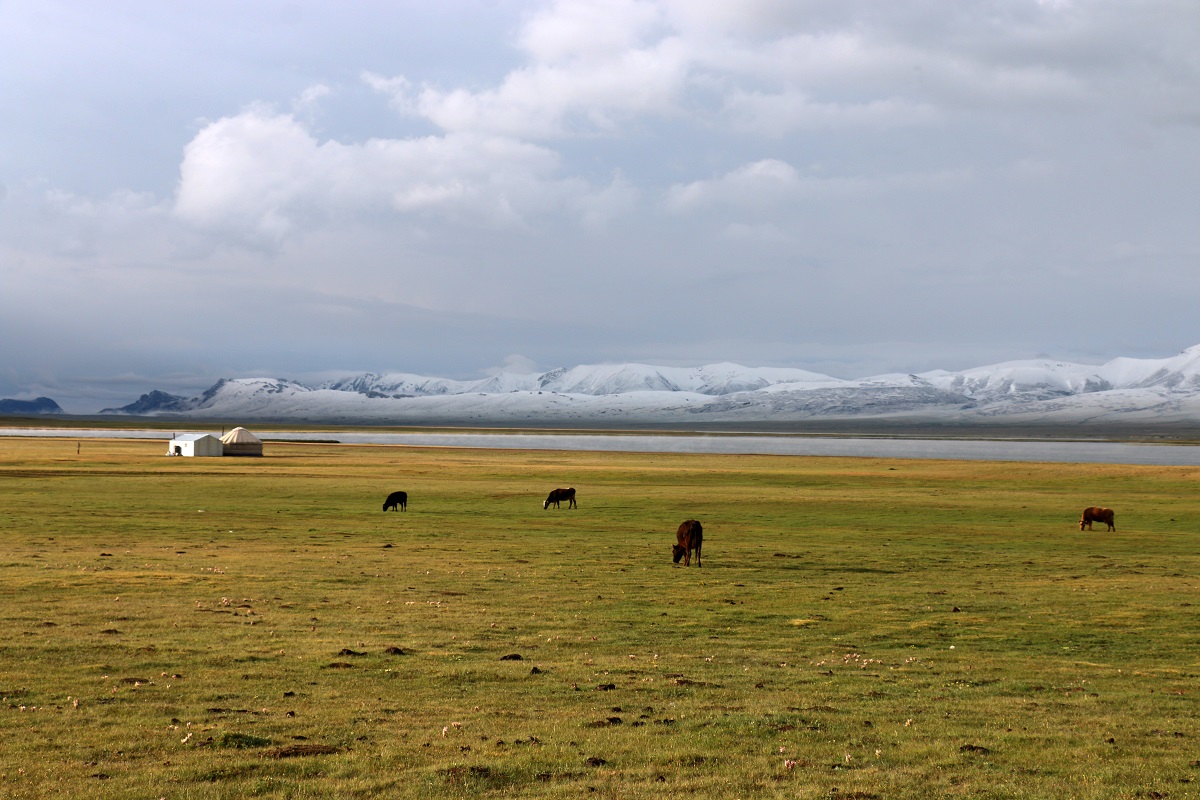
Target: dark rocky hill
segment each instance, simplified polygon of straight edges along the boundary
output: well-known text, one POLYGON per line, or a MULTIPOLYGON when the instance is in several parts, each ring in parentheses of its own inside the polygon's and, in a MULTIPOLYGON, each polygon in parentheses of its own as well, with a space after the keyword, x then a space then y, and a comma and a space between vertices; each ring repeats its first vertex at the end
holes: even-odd
POLYGON ((100 414, 119 414, 140 415, 179 412, 190 410, 194 406, 193 402, 185 398, 173 395, 157 390, 142 395, 138 400, 123 407, 101 409, 100 414))
POLYGON ((0 415, 44 415, 65 414, 64 410, 53 400, 47 397, 39 397, 33 400, 0 399, 0 415))

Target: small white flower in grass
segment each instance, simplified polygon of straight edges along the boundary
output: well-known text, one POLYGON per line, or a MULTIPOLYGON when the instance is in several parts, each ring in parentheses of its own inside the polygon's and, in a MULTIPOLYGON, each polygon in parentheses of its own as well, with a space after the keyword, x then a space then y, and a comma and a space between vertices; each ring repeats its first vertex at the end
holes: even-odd
POLYGON ((789 770, 793 770, 798 764, 797 760, 787 759, 784 763, 785 769, 789 770))
POLYGON ((442 730, 441 734, 443 738, 447 737, 449 729, 448 726, 444 726, 442 730))

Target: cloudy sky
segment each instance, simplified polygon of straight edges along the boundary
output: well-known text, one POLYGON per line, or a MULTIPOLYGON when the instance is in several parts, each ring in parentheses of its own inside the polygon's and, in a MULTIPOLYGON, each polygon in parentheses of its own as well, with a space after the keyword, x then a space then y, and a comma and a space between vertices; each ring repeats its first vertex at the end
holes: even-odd
POLYGON ((0 0, 0 397, 49 396, 78 413, 128 402, 152 388, 193 395, 220 377, 309 377, 337 372, 407 372, 452 377, 608 362, 797 366, 842 377, 974 366, 1041 355, 1096 364, 1117 356, 1166 357, 1200 340, 1200 4, 1193 0, 582 0, 211 1, 207 2, 0 0))

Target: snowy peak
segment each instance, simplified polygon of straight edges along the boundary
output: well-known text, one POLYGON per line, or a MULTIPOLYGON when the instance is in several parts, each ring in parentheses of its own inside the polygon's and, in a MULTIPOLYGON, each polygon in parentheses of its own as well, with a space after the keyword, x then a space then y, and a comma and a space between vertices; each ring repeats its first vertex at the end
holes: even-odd
POLYGON ((1140 415, 1139 419, 1200 419, 1200 344, 1167 359, 1119 358, 1098 366, 1045 359, 1013 361, 958 371, 936 370, 919 374, 891 374, 848 380, 799 369, 746 367, 728 362, 695 367, 664 367, 637 363, 575 366, 539 373, 501 373, 474 380, 456 380, 403 373, 361 373, 312 386, 286 379, 254 378, 223 379, 198 397, 186 399, 153 391, 130 405, 103 413, 353 421, 472 422, 606 422, 733 421, 882 417, 968 422, 983 419, 1101 421, 1140 415))
POLYGON ((676 392, 685 390, 678 381, 667 374, 677 372, 668 368, 660 368, 639 364, 580 366, 557 373, 556 379, 551 382, 541 381, 542 386, 553 391, 569 394, 578 394, 595 396, 621 394, 640 391, 676 392))
POLYGON ((401 398, 423 396, 436 396, 461 393, 469 390, 473 383, 439 378, 431 378, 403 373, 384 374, 367 373, 321 384, 318 388, 358 393, 373 397, 401 398))
POLYGON ((619 395, 635 392, 691 392, 708 395, 719 395, 755 390, 779 383, 831 382, 837 379, 798 369, 768 368, 751 368, 729 363, 717 364, 694 368, 661 367, 632 363, 608 365, 582 365, 571 368, 559 368, 540 374, 503 373, 475 381, 461 381, 400 373, 390 374, 365 373, 324 383, 317 387, 362 394, 373 397, 398 399, 475 393, 494 394, 522 391, 544 391, 593 396, 619 395))
POLYGON ((1118 358, 1105 364, 1101 369, 1105 374, 1111 374, 1116 385, 1132 388, 1153 387, 1157 386, 1170 389, 1191 390, 1200 389, 1200 345, 1196 345, 1173 357, 1162 360, 1118 358))
POLYGON ((545 373, 537 382, 541 388, 562 393, 600 396, 649 391, 656 392, 685 392, 717 396, 762 389, 773 385, 789 383, 817 383, 838 382, 838 379, 800 369, 772 368, 752 368, 730 363, 722 363, 693 368, 659 367, 636 363, 616 365, 587 365, 545 373))
POLYGON ((1103 391, 1113 388, 1110 382, 1102 377, 1097 368, 1062 362, 1043 360, 1009 362, 957 372, 934 371, 923 375, 931 384, 948 391, 957 392, 977 401, 990 402, 1005 398, 1046 399, 1095 391, 1103 391))

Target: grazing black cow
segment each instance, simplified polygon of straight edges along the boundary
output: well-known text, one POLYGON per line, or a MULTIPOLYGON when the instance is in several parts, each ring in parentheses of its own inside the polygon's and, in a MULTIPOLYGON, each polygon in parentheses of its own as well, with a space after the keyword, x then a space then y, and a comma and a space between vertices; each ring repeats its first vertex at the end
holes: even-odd
POLYGON ((548 497, 544 502, 543 507, 545 511, 552 503, 556 508, 560 508, 560 501, 568 501, 568 508, 573 508, 577 507, 575 496, 576 492, 575 488, 559 488, 551 491, 548 497))
POLYGON ((673 562, 677 564, 683 558, 683 566, 689 566, 690 562, 691 551, 695 549, 698 569, 701 565, 701 552, 703 537, 703 530, 700 521, 690 519, 683 522, 679 527, 677 533, 677 544, 672 547, 673 562))
POLYGON ((407 499, 407 494, 403 490, 390 493, 383 505, 383 511, 393 510, 406 511, 407 499))
POLYGON ((1114 514, 1112 509, 1100 507, 1090 507, 1083 510, 1079 525, 1081 531, 1085 529, 1092 530, 1092 522, 1102 522, 1107 524, 1107 531, 1115 531, 1114 514))

